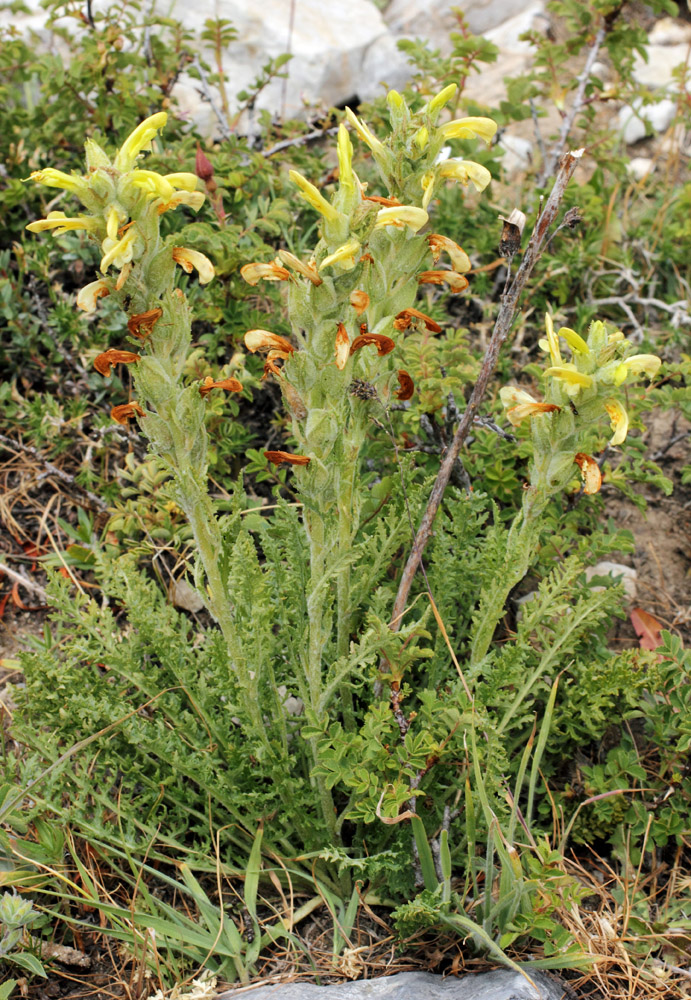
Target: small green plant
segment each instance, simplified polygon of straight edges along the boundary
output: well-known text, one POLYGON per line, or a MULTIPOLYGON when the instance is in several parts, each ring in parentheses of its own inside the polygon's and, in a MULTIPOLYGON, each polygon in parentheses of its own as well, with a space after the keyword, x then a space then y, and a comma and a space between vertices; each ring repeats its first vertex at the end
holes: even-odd
POLYGON ((47 974, 40 959, 26 947, 30 943, 27 937, 27 929, 41 916, 34 908, 31 900, 23 899, 16 893, 4 892, 0 898, 0 960, 15 965, 31 974, 46 978, 47 974))

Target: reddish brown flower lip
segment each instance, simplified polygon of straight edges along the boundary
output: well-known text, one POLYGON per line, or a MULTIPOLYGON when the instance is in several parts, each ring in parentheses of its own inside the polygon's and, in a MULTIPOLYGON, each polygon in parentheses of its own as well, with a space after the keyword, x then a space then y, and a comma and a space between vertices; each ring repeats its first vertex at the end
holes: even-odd
POLYGON ((415 308, 409 308, 403 310, 396 315, 393 325, 397 330, 402 331, 408 329, 414 319, 418 319, 422 321, 426 329, 432 332, 437 333, 442 331, 442 327, 430 317, 415 308))
POLYGON ((157 321, 162 315, 163 310, 159 307, 157 307, 133 316, 128 321, 128 329, 131 335, 141 340, 146 340, 151 334, 157 321))
POLYGON ((583 492, 588 495, 595 494, 601 489, 602 477, 600 469, 594 458, 584 453, 577 453, 574 458, 574 462, 579 466, 583 481, 583 492))
POLYGON ((211 376, 207 376, 202 384, 199 388, 200 395, 204 397, 210 393, 213 389, 221 389, 233 392, 240 392, 243 388, 242 384, 237 379, 230 377, 215 382, 211 376))
POLYGON ((396 398, 402 401, 408 400, 413 396, 415 388, 413 380, 409 374, 404 370, 398 370, 397 377, 401 388, 394 393, 396 398))
POLYGON ((350 351, 351 356, 356 351, 364 346, 372 344, 376 346, 378 355, 383 356, 394 350, 395 346, 395 342, 390 338, 384 335, 369 333, 362 333, 355 338, 351 344, 350 351))
POLYGON ((127 425, 128 420, 135 416, 145 416, 144 411, 138 402, 133 401, 129 403, 116 406, 111 409, 111 418, 119 424, 127 425))
POLYGON ((282 372, 280 368, 271 360, 267 359, 264 365, 264 371, 261 380, 265 380, 269 374, 273 374, 278 377, 282 377, 282 372))
POLYGON ((110 349, 96 356, 93 364, 96 370, 105 377, 109 377, 113 366, 120 363, 127 364, 133 363, 140 360, 140 355, 132 352, 114 349, 110 349))
POLYGON ((264 456, 272 463, 278 465, 285 463, 298 466, 307 466, 311 461, 310 457, 302 455, 289 453, 284 451, 264 451, 264 456))

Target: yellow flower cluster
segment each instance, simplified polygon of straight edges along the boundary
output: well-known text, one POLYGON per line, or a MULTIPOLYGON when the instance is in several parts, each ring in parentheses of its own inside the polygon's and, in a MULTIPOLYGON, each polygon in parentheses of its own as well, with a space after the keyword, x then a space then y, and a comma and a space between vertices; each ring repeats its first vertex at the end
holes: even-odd
MULTIPOLYGON (((163 175, 136 167, 137 159, 167 123, 167 113, 159 112, 140 123, 128 137, 112 160, 94 140, 88 139, 85 144, 87 170, 85 175, 69 174, 51 167, 33 172, 29 179, 44 185, 65 190, 78 197, 88 214, 69 217, 60 211, 51 211, 46 218, 30 223, 26 229, 37 234, 50 229, 56 235, 75 230, 84 230, 99 242, 101 252, 100 271, 105 276, 112 266, 119 272, 114 288, 119 291, 127 279, 134 263, 159 247, 151 245, 158 242, 158 215, 184 204, 198 212, 204 200, 204 194, 198 190, 199 180, 195 174, 186 172, 163 175)), ((199 252, 177 247, 172 250, 172 258, 187 271, 197 268, 201 283, 211 280, 214 274, 212 263, 199 252)), ((81 289, 77 302, 80 308, 92 312, 98 299, 111 291, 111 283, 102 278, 81 289)))
POLYGON ((610 418, 613 434, 609 445, 619 445, 625 440, 628 430, 628 414, 621 400, 611 393, 629 380, 645 375, 652 380, 661 365, 661 359, 653 354, 630 354, 633 349, 620 330, 609 334, 604 323, 595 320, 590 326, 586 340, 567 326, 555 331, 551 317, 548 313, 545 318, 547 336, 538 343, 548 355, 551 363, 542 373, 548 381, 545 402, 539 402, 523 390, 508 385, 500 390, 500 396, 510 421, 515 427, 525 419, 547 412, 552 412, 567 404, 578 405, 578 413, 591 420, 604 410, 610 418), (570 352, 570 361, 562 357, 560 340, 565 342, 570 352))

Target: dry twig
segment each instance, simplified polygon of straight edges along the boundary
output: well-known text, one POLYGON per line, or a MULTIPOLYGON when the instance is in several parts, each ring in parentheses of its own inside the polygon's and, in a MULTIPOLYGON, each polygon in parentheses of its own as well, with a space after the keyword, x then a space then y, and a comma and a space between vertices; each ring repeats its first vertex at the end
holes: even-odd
POLYGON ((564 155, 551 193, 535 225, 518 271, 503 297, 488 348, 476 383, 451 444, 444 457, 403 573, 392 612, 390 626, 393 631, 398 631, 415 573, 420 563, 423 552, 432 531, 432 526, 459 453, 471 427, 499 358, 499 353, 510 332, 519 298, 535 265, 543 253, 567 186, 584 151, 578 150, 564 155))

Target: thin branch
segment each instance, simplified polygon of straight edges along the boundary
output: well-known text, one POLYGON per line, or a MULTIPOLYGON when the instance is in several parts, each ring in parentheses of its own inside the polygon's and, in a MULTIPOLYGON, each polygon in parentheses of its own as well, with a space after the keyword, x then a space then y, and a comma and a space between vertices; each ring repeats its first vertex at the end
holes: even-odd
POLYGON ((475 385, 452 442, 444 457, 403 573, 392 612, 390 626, 393 631, 398 631, 415 574, 432 531, 432 526, 459 453, 476 416, 490 379, 496 367, 500 351, 510 332, 519 298, 537 262, 544 251, 551 227, 555 220, 569 182, 584 151, 578 150, 564 155, 551 193, 535 225, 518 271, 502 300, 491 338, 475 385))
POLYGON ((232 133, 225 118, 222 111, 218 106, 212 93, 198 55, 194 55, 193 64, 199 75, 199 81, 204 98, 208 101, 217 120, 221 134, 224 140, 228 140, 232 137, 232 133))
POLYGON ((27 578, 22 574, 12 569, 5 564, 0 562, 0 574, 4 574, 17 584, 36 594, 39 599, 45 604, 49 604, 49 598, 44 588, 27 578))
POLYGON ((106 513, 109 509, 102 499, 78 483, 74 476, 65 472, 46 460, 35 447, 25 445, 0 433, 0 442, 10 449, 15 449, 31 456, 45 468, 44 476, 51 476, 56 478, 67 485, 72 489, 81 492, 89 501, 91 509, 106 513))
POLYGON ((594 65, 607 33, 609 18, 600 27, 590 48, 584 68, 578 78, 578 84, 575 96, 569 111, 564 117, 558 138, 553 146, 543 164, 543 168, 537 182, 537 187, 542 187, 553 173, 565 150, 568 137, 576 117, 581 111, 586 103, 585 92, 594 65))
POLYGON ((268 158, 288 148, 298 146, 315 141, 327 136, 335 135, 338 130, 337 126, 326 129, 318 129, 306 134, 290 139, 283 140, 261 153, 264 158, 268 158))

